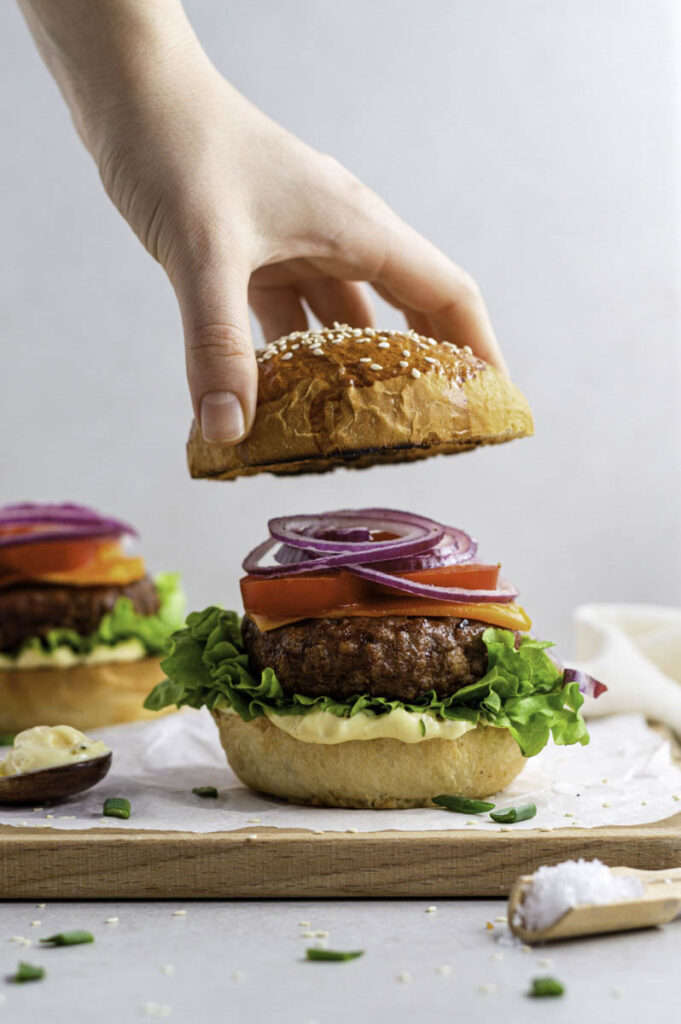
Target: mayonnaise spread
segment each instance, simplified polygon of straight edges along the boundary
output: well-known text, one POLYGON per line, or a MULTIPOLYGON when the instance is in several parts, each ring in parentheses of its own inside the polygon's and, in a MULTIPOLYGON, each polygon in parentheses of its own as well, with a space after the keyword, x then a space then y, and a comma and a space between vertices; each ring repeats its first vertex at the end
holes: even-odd
POLYGON ((24 730, 16 735, 13 747, 6 759, 0 765, 0 777, 22 774, 84 761, 99 757, 110 753, 110 749, 101 741, 92 740, 75 728, 65 725, 52 727, 43 725, 24 730))
POLYGON ((26 648, 16 656, 0 655, 0 671, 6 670, 66 668, 78 665, 94 665, 118 662, 127 662, 139 660, 147 656, 144 646, 138 639, 132 638, 112 645, 102 644, 95 647, 86 654, 79 654, 66 644, 49 651, 26 648))
POLYGON ((393 739, 408 743, 416 743, 432 739, 455 740, 477 727, 474 723, 455 720, 442 720, 427 712, 412 712, 402 708, 397 708, 380 716, 369 712, 360 712, 349 718, 339 717, 328 711, 316 709, 301 715, 278 715, 267 711, 267 718, 275 726, 298 740, 309 743, 332 744, 358 740, 393 739))

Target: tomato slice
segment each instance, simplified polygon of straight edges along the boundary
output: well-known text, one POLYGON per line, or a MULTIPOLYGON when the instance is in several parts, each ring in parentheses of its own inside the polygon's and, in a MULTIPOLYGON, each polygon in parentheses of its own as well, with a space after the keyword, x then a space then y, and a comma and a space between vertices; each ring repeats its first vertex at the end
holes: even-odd
MULTIPOLYGON (((341 571, 274 578, 266 578, 250 575, 240 581, 243 604, 246 612, 274 618, 322 617, 325 611, 351 605, 375 605, 396 597, 397 591, 391 587, 373 584, 345 571, 341 571)), ((397 574, 414 581, 446 587, 462 587, 468 589, 496 589, 500 565, 467 564, 458 566, 448 566, 397 574)), ((436 606, 440 602, 431 600, 428 602, 436 606)))
POLYGON ((70 541, 39 541, 0 548, 0 570, 25 574, 33 574, 43 572, 63 572, 78 568, 96 557, 101 540, 89 538, 70 541))
POLYGON ((124 554, 117 540, 96 538, 70 541, 39 542, 0 549, 0 588, 22 582, 33 581, 73 586, 126 585, 145 576, 145 563, 141 557, 129 557, 124 554))

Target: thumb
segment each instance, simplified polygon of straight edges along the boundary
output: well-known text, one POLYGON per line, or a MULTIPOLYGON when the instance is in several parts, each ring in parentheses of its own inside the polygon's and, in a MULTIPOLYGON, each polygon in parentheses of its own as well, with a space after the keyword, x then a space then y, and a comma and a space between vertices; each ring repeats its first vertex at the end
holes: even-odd
POLYGON ((187 376, 195 418, 206 441, 235 444, 247 434, 251 427, 255 413, 258 375, 251 334, 247 299, 249 274, 248 269, 231 266, 225 261, 206 261, 197 268, 187 270, 173 280, 181 311, 184 331, 187 376))

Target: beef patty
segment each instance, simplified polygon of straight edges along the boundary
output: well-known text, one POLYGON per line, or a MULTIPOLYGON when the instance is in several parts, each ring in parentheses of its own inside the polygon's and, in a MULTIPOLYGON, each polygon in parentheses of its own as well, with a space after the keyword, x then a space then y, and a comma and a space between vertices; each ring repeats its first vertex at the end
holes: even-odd
POLYGON ((155 614, 159 608, 159 599, 153 582, 149 576, 124 586, 68 586, 37 583, 17 584, 0 590, 0 651, 10 651, 16 648, 27 638, 45 635, 52 628, 68 628, 85 636, 95 631, 104 615, 113 609, 118 599, 123 596, 130 598, 136 611, 143 615, 155 614))
POLYGON ((481 635, 488 625, 468 618, 388 617, 351 617, 332 619, 309 619, 262 633, 247 616, 243 622, 243 635, 252 671, 258 674, 266 667, 271 666, 285 692, 314 696, 329 696, 341 701, 358 694, 368 694, 406 701, 413 700, 431 689, 444 697, 480 679, 487 670, 487 651, 481 635))

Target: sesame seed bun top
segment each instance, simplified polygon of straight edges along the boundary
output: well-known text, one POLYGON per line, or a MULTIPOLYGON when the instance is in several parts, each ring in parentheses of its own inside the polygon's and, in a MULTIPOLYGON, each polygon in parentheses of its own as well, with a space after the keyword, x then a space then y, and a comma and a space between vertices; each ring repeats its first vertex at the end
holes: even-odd
POLYGON ((293 333, 256 352, 259 374, 258 401, 254 426, 248 437, 235 447, 205 442, 194 422, 188 444, 188 459, 191 476, 228 479, 265 471, 276 473, 321 472, 342 465, 359 468, 379 462, 405 461, 466 450, 479 445, 502 442, 533 433, 531 410, 522 394, 506 377, 464 348, 406 331, 387 331, 336 324, 331 328, 293 333))

